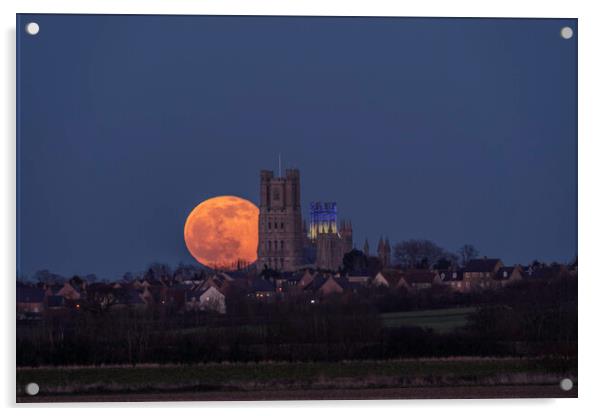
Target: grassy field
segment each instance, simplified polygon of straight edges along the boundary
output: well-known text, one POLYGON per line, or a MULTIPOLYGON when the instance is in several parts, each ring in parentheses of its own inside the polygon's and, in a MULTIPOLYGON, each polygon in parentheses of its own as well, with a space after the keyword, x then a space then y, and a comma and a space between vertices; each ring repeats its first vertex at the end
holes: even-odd
POLYGON ((222 396, 227 396, 226 392, 255 392, 301 390, 315 390, 319 391, 347 389, 368 390, 372 389, 418 387, 525 385, 555 385, 565 376, 576 380, 576 360, 567 360, 544 358, 521 359, 517 358, 461 358, 305 363, 264 362, 258 363, 225 363, 186 365, 143 365, 135 367, 116 366, 112 367, 67 367, 17 368, 17 395, 25 400, 24 386, 33 381, 40 385, 40 397, 73 396, 112 394, 128 394, 210 392, 223 392, 222 396))
POLYGON ((467 324, 469 315, 475 312, 477 308, 453 308, 449 309, 423 310, 418 311, 387 313, 381 314, 383 325, 390 328, 405 326, 416 326, 424 328, 429 328, 441 333, 450 332, 467 324))

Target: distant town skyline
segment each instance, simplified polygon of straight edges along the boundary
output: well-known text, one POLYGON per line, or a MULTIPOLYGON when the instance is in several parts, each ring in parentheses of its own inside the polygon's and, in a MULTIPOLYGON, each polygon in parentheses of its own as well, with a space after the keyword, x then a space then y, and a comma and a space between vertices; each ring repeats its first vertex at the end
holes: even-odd
POLYGON ((186 248, 182 232, 187 215, 200 202, 216 195, 235 195, 259 205, 259 170, 267 167, 278 173, 279 166, 300 169, 303 216, 307 220, 311 201, 337 202, 339 219, 351 219, 355 247, 361 250, 367 237, 373 251, 382 235, 393 244, 408 239, 429 239, 454 253, 462 244, 473 244, 481 254, 502 259, 505 264, 527 263, 533 260, 570 262, 577 254, 576 36, 568 41, 559 35, 562 26, 578 27, 575 19, 475 19, 171 16, 19 15, 20 22, 35 16, 41 34, 20 39, 18 54, 18 273, 29 276, 44 268, 66 276, 91 273, 112 280, 156 262, 195 264, 186 248))

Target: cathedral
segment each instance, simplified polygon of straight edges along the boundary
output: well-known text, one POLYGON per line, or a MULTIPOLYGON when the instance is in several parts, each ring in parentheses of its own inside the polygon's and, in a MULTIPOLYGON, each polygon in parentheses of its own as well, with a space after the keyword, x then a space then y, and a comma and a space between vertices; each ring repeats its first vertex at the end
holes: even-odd
POLYGON ((343 264, 343 256, 353 248, 353 234, 351 221, 342 221, 339 226, 337 219, 336 203, 332 202, 323 203, 314 201, 311 205, 309 230, 302 219, 300 189, 300 175, 298 169, 287 169, 284 177, 275 177, 273 171, 263 170, 260 174, 259 238, 257 267, 261 270, 266 267, 283 271, 296 271, 303 267, 313 267, 330 270, 338 270, 343 264))
POLYGON ((310 227, 308 233, 308 244, 315 246, 315 267, 328 270, 338 270, 343 264, 343 258, 345 254, 353 249, 353 235, 351 221, 342 221, 339 227, 337 223, 337 211, 335 202, 313 202, 311 205, 310 220, 310 227))
MULTIPOLYGON (((388 237, 383 242, 382 236, 379 241, 377 252, 380 260, 383 267, 388 268, 391 264, 391 249, 388 237)), ((367 245, 367 240, 366 243, 367 245)))
POLYGON ((298 169, 287 169, 284 177, 274 177, 273 171, 261 170, 260 177, 259 235, 257 267, 259 271, 266 267, 274 270, 295 271, 302 267, 304 262, 303 249, 304 242, 300 190, 300 177, 298 169))

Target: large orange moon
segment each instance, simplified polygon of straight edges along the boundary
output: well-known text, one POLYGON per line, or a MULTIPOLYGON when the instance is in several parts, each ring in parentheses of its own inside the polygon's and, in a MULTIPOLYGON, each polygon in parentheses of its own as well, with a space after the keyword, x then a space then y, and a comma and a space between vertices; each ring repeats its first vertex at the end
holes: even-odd
POLYGON ((259 210, 256 205, 249 201, 235 196, 219 196, 205 200, 194 208, 187 218, 184 228, 184 237, 187 248, 193 257, 202 264, 211 268, 226 269, 233 269, 241 262, 249 264, 257 260, 259 210))

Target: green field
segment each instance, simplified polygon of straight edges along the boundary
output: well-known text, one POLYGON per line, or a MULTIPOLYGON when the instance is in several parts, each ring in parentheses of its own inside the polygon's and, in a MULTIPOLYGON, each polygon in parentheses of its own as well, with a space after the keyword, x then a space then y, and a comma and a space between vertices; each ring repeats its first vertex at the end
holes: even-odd
POLYGON ((393 328, 405 326, 415 326, 425 328, 429 328, 436 332, 443 333, 450 332, 467 324, 469 315, 475 312, 476 308, 471 307, 469 308, 457 308, 401 312, 387 313, 381 314, 382 321, 384 326, 389 328, 393 328))

